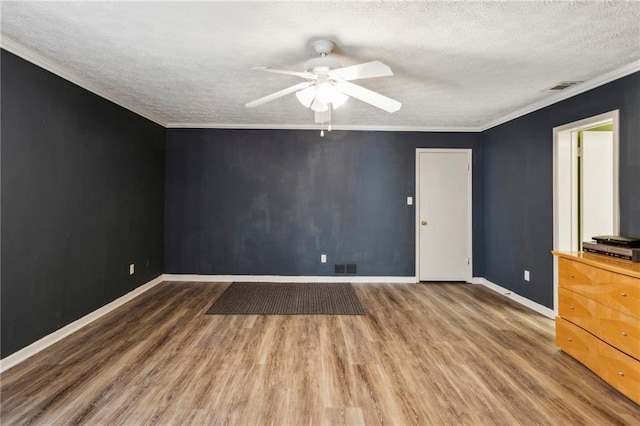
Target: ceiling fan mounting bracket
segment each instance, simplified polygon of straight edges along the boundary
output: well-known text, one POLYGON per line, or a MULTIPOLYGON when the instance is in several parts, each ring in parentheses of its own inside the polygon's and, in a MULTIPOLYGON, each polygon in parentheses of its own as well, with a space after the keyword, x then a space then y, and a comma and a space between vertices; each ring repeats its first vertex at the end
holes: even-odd
POLYGON ((312 44, 315 50, 319 55, 324 56, 325 56, 331 52, 335 46, 335 45, 332 41, 326 40, 317 40, 312 43, 312 44))

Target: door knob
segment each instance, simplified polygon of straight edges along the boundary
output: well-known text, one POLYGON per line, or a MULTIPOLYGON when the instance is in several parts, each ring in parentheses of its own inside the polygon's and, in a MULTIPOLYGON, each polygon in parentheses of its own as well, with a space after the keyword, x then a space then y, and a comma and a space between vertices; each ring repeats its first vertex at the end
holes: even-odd
POLYGON ((424 226, 428 225, 427 224, 427 221, 423 220, 422 222, 421 220, 421 225, 424 226))

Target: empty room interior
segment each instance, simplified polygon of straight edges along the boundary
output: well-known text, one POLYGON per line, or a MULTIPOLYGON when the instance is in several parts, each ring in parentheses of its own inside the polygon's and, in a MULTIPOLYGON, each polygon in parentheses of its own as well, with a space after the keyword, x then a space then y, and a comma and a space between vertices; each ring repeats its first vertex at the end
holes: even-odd
POLYGON ((458 425, 640 425, 640 3, 623 1, 433 2, 37 2, 1 1, 0 112, 1 145, 0 420, 1 424, 458 425))

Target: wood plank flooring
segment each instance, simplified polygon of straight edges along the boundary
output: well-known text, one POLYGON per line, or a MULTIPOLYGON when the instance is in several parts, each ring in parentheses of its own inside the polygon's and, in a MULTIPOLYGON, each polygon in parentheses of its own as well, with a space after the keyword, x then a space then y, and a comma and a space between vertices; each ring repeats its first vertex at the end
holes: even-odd
POLYGON ((165 282, 120 308, 1 375, 0 422, 4 425, 42 424, 137 425, 141 424, 300 425, 578 425, 640 424, 640 407, 607 385, 578 362, 554 348, 554 322, 480 286, 464 284, 353 284, 367 316, 207 316, 203 314, 229 284, 165 282))

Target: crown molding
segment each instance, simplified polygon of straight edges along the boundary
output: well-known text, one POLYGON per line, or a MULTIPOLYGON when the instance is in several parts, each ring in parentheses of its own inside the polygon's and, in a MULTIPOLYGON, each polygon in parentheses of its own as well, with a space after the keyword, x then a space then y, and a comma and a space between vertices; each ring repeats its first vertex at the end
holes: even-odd
MULTIPOLYGON (((106 90, 67 70, 62 66, 5 36, 0 36, 0 47, 40 67, 109 101, 114 103, 166 128, 192 128, 239 129, 283 130, 312 130, 317 131, 321 129, 316 123, 304 124, 230 124, 226 123, 168 122, 158 115, 129 104, 115 95, 106 90)), ((332 125, 332 130, 351 131, 387 131, 410 132, 483 132, 497 126, 585 92, 636 72, 640 70, 640 59, 627 65, 565 90, 555 95, 533 103, 480 126, 472 127, 446 127, 385 125, 332 125)))
POLYGON ((588 91, 626 76, 634 73, 640 70, 640 59, 627 65, 567 89, 551 97, 540 100, 510 113, 499 118, 478 129, 479 132, 483 132, 499 125, 523 116, 530 113, 588 91))
POLYGON ((129 104, 115 95, 104 89, 69 71, 62 66, 56 63, 34 51, 3 35, 0 38, 0 48, 1 48, 62 78, 95 94, 136 114, 160 125, 166 128, 166 121, 154 114, 129 104))
MULTIPOLYGON (((321 131, 320 124, 235 124, 213 123, 177 123, 168 123, 166 128, 182 128, 189 129, 202 128, 231 129, 244 130, 248 129, 271 130, 306 130, 321 131)), ((332 125, 332 130, 351 131, 391 131, 414 132, 479 132, 479 127, 445 127, 411 126, 395 126, 391 125, 387 126, 369 125, 332 125)))

